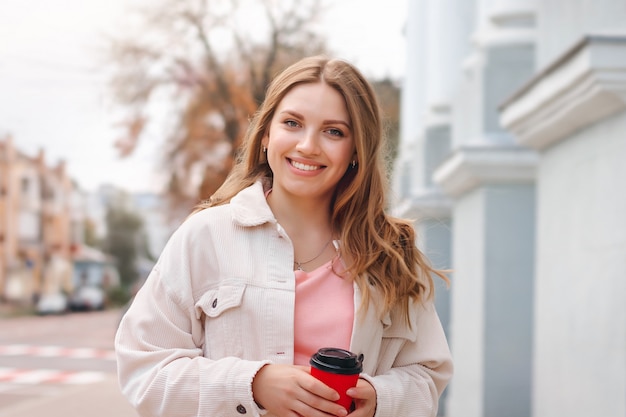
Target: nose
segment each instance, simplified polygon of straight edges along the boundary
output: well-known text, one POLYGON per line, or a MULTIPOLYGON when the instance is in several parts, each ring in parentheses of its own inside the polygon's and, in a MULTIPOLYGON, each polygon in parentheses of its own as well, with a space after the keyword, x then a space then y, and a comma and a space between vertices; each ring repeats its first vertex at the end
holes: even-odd
POLYGON ((315 130, 311 129, 304 129, 300 138, 296 146, 296 150, 304 154, 315 154, 319 153, 319 135, 315 130))

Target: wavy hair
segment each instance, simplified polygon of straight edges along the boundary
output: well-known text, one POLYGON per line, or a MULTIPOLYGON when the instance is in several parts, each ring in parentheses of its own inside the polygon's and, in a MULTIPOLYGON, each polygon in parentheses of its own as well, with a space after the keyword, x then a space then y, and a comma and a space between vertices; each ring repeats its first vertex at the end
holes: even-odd
POLYGON ((402 316, 409 322, 409 306, 412 301, 423 302, 434 297, 433 274, 449 282, 444 273, 431 267, 427 259, 416 247, 416 234, 411 222, 388 215, 385 210, 386 206, 387 179, 385 158, 386 150, 380 106, 372 87, 359 70, 345 61, 318 56, 303 59, 288 67, 274 79, 268 88, 265 99, 252 119, 243 141, 235 166, 222 186, 206 201, 197 206, 196 211, 213 206, 228 203, 232 197, 258 180, 272 181, 273 175, 262 150, 261 141, 268 130, 276 109, 285 95, 295 86, 308 83, 324 83, 339 92, 344 99, 350 117, 358 162, 356 167, 348 169, 337 186, 330 206, 332 227, 339 234, 341 241, 341 255, 346 265, 346 272, 355 279, 363 295, 362 307, 372 299, 372 290, 382 294, 382 305, 378 305, 381 316, 390 312, 395 306, 399 306, 402 316))

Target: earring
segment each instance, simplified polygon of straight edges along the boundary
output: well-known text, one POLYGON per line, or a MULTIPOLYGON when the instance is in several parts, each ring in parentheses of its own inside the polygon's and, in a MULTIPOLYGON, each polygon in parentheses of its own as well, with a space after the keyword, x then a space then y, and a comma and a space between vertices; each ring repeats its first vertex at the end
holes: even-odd
POLYGON ((265 153, 267 152, 267 148, 264 146, 262 146, 262 152, 265 153))
POLYGON ((351 163, 351 167, 354 169, 356 166, 356 160, 353 160, 351 163))

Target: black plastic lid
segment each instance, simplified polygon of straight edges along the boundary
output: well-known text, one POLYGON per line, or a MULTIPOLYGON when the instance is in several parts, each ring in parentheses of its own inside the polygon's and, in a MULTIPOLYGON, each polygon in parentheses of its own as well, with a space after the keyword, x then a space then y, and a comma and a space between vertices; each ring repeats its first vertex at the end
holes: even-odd
POLYGON ((363 354, 358 355, 346 350, 338 348, 320 348, 318 352, 311 357, 310 362, 311 366, 324 371, 332 373, 348 375, 360 373, 362 372, 363 354))

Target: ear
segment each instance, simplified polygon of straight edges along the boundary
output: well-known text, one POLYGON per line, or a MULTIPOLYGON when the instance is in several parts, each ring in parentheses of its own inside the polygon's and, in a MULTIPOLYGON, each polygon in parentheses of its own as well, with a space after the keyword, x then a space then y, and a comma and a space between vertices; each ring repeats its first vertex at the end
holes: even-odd
POLYGON ((269 143, 269 136, 267 132, 266 132, 262 138, 261 143, 261 145, 267 148, 269 143))

